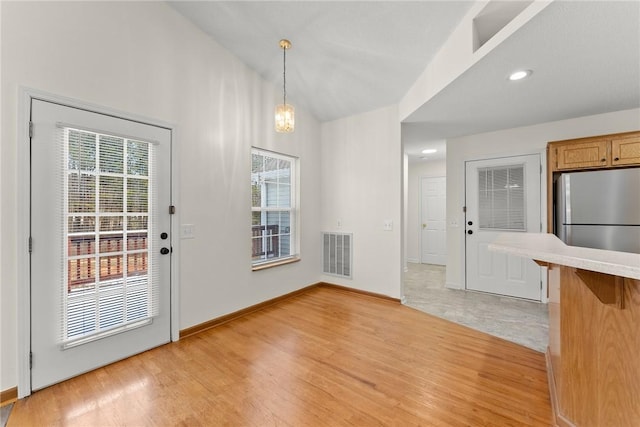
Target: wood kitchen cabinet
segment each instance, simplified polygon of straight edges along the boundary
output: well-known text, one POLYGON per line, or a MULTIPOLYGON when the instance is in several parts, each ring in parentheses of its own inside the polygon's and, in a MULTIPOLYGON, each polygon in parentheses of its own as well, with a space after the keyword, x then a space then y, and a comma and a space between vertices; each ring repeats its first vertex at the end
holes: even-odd
POLYGON ((578 169, 585 168, 595 168, 606 167, 609 165, 608 160, 608 153, 610 145, 610 140, 595 140, 590 142, 578 143, 565 143, 554 144, 556 151, 556 170, 578 169))
POLYGON ((553 171, 558 171, 603 168, 640 165, 640 131, 633 132, 576 139, 550 142, 548 145, 549 165, 553 171))
POLYGON ((625 137, 612 139, 611 142, 611 151, 612 165, 615 166, 631 165, 640 164, 640 134, 636 134, 625 137))

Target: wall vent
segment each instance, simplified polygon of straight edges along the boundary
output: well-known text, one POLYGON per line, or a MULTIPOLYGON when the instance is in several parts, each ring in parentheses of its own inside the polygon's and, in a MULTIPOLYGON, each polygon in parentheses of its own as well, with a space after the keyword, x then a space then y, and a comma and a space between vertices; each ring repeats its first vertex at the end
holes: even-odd
POLYGON ((348 233, 343 233, 323 232, 323 273, 351 279, 352 277, 352 251, 353 241, 352 234, 348 233))

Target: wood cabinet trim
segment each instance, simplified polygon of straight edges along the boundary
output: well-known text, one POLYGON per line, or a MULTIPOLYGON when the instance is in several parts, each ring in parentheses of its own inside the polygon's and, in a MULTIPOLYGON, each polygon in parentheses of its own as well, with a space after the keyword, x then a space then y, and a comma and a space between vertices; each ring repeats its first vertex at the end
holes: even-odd
POLYGON ((549 141, 548 144, 564 144, 583 143, 590 142, 598 140, 611 140, 616 139, 627 138, 636 136, 640 136, 640 129, 635 131, 600 135, 584 137, 562 140, 557 140, 549 141))

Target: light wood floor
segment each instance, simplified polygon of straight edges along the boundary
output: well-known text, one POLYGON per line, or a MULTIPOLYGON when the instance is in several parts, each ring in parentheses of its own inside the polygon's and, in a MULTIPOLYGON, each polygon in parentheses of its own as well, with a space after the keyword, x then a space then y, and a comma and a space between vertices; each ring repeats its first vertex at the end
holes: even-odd
POLYGON ((89 426, 127 425, 132 426, 409 426, 551 426, 551 412, 543 354, 526 348, 434 317, 390 301, 330 288, 315 288, 308 292, 221 326, 141 354, 45 389, 17 402, 9 419, 8 426, 42 426, 46 425, 89 426))

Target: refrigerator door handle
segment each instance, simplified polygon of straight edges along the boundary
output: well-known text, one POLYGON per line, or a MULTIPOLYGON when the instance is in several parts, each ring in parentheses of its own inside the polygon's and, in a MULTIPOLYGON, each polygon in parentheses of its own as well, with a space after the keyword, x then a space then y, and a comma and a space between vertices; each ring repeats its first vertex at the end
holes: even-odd
POLYGON ((564 199, 565 215, 565 224, 572 224, 571 217, 571 194, 570 187, 571 189, 570 181, 571 175, 567 174, 562 176, 564 183, 564 189, 565 191, 563 195, 564 199))

